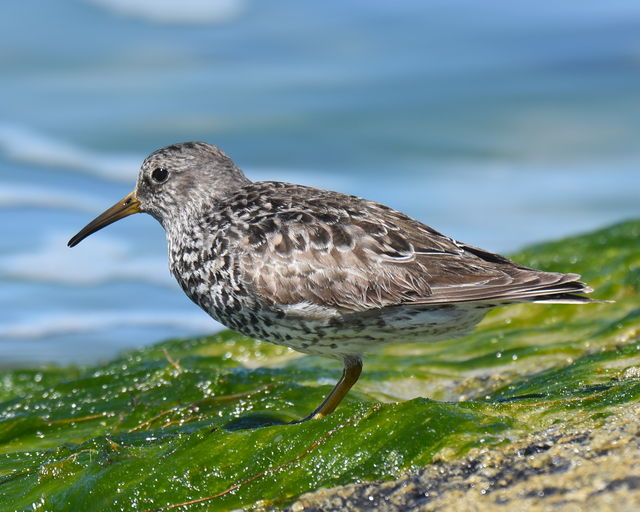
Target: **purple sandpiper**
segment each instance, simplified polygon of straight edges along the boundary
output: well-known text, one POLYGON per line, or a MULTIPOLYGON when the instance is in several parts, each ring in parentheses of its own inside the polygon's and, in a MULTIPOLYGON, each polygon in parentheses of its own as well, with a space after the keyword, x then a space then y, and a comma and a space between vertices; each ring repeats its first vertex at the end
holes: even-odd
POLYGON ((597 301, 581 295, 593 291, 572 274, 542 271, 524 267, 504 257, 455 240, 387 206, 358 197, 295 184, 272 181, 252 182, 219 148, 202 142, 183 142, 157 150, 143 161, 134 191, 92 221, 68 242, 73 247, 87 236, 121 218, 141 211, 149 214, 162 223, 167 235, 170 269, 185 293, 213 318, 239 333, 307 353, 339 359, 344 363, 343 375, 324 401, 303 420, 325 417, 334 410, 361 374, 363 354, 393 342, 431 342, 454 338, 469 332, 492 307, 524 302, 580 304, 597 301))

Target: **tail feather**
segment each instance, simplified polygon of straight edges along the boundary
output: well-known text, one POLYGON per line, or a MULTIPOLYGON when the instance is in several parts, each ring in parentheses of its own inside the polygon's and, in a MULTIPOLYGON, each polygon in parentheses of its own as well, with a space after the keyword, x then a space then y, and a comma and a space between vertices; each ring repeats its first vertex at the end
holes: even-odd
POLYGON ((538 289, 527 290, 520 294, 522 301, 537 303, 558 304, 574 304, 597 303, 609 303, 615 301, 595 299, 581 294, 590 294, 594 290, 580 280, 581 275, 570 273, 568 274, 561 274, 562 278, 558 283, 544 288, 538 289))
POLYGON ((554 304, 575 304, 598 303, 613 303, 613 300, 609 300, 597 299, 581 295, 590 293, 594 290, 580 282, 575 283, 582 285, 582 288, 575 291, 567 291, 558 293, 554 293, 550 290, 529 300, 528 302, 554 304))
POLYGON ((565 294, 560 294, 537 297, 526 302, 553 304, 574 304, 597 303, 611 303, 616 301, 610 300, 605 300, 597 299, 575 294, 567 293, 565 294))
POLYGON ((594 299, 583 295, 593 292, 592 288, 580 281, 580 275, 571 273, 566 274, 542 271, 520 267, 511 270, 511 281, 503 284, 487 287, 477 287, 469 289, 451 288, 438 296, 419 300, 424 303, 482 302, 489 304, 504 305, 512 303, 530 302, 537 303, 578 304, 612 302, 605 300, 594 299))

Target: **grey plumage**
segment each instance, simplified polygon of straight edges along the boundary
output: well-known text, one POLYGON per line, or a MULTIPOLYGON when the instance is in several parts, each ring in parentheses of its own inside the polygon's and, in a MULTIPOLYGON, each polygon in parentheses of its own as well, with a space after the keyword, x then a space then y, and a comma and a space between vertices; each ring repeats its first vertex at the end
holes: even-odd
MULTIPOLYGON (((236 331, 306 352, 344 359, 347 366, 357 364, 363 353, 389 342, 432 341, 455 337, 468 331, 493 307, 524 301, 537 302, 585 303, 594 301, 580 294, 592 291, 576 275, 541 271, 524 267, 502 256, 457 241, 389 207, 354 196, 287 183, 250 181, 221 150, 206 143, 181 143, 158 150, 143 161, 135 192, 127 198, 140 204, 117 217, 140 211, 152 214, 165 228, 168 240, 170 269, 187 295, 213 317, 236 331)), ((108 219, 99 217, 69 242, 73 245, 92 232, 113 221, 113 211, 108 219)))

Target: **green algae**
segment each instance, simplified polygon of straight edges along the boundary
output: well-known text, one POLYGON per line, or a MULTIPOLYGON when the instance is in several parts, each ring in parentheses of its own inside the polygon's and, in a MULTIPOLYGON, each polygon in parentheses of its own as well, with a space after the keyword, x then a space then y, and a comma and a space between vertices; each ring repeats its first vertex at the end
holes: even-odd
POLYGON ((328 486, 393 477, 438 459, 459 457, 472 448, 510 443, 534 431, 556 424, 571 426, 592 418, 606 418, 640 398, 640 221, 631 221, 587 235, 531 247, 513 258, 536 268, 580 273, 596 290, 594 296, 617 302, 586 305, 520 305, 493 311, 470 337, 434 344, 395 345, 367 358, 362 378, 334 414, 323 420, 290 425, 286 422, 306 415, 328 392, 342 370, 337 363, 314 357, 300 357, 292 351, 225 332, 209 337, 164 342, 91 368, 7 370, 0 375, 0 510, 226 510, 243 507, 282 507, 304 492, 328 486))

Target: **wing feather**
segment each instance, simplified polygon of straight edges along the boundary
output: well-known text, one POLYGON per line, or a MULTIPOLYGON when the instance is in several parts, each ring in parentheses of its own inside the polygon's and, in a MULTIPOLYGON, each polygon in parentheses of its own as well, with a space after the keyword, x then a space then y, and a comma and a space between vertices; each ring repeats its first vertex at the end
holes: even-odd
POLYGON ((521 266, 502 256, 460 243, 403 214, 383 205, 356 197, 294 185, 279 187, 277 197, 271 190, 269 198, 271 207, 268 213, 248 219, 247 236, 242 239, 242 254, 240 265, 245 281, 265 300, 275 305, 291 305, 304 303, 333 308, 342 312, 359 311, 401 304, 425 304, 440 305, 454 302, 535 300, 547 296, 590 292, 577 275, 539 271, 521 266))

